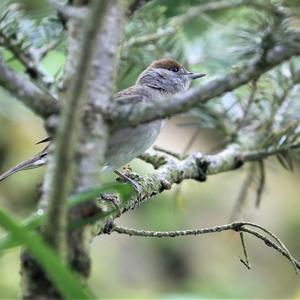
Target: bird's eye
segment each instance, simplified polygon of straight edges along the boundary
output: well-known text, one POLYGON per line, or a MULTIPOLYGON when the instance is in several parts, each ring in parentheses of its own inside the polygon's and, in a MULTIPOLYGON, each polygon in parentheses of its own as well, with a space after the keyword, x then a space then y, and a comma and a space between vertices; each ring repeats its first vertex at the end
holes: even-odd
POLYGON ((169 70, 173 72, 178 72, 180 70, 176 67, 174 67, 169 70))

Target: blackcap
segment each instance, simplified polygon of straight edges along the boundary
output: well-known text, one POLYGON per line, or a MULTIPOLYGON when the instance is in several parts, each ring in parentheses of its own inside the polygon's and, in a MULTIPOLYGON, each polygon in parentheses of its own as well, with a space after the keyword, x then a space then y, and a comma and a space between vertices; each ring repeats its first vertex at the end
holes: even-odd
MULTIPOLYGON (((114 100, 121 105, 129 103, 134 103, 152 101, 152 99, 162 99, 184 91, 188 89, 193 79, 201 78, 206 75, 201 73, 193 73, 188 71, 179 63, 172 59, 162 59, 153 62, 142 72, 133 86, 119 92, 115 95, 114 100)), ((141 124, 135 127, 121 128, 111 133, 108 142, 105 163, 102 171, 111 171, 117 169, 143 153, 156 141, 164 122, 162 119, 145 124, 141 124)), ((34 168, 42 165, 47 164, 48 146, 44 150, 31 158, 17 165, 0 176, 0 181, 19 171, 34 168)), ((41 142, 48 142, 52 139, 48 138, 41 142)))

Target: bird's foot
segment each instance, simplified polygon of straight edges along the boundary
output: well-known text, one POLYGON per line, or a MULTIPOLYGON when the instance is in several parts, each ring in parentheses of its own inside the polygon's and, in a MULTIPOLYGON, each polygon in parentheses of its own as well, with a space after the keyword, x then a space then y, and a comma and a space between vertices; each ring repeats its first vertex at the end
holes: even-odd
POLYGON ((139 197, 142 195, 142 189, 140 185, 135 181, 128 176, 122 173, 117 170, 115 170, 114 173, 118 175, 121 180, 131 185, 133 188, 138 198, 139 197))
POLYGON ((116 209, 119 209, 120 207, 120 201, 118 197, 119 196, 117 196, 113 194, 105 193, 101 193, 99 198, 104 201, 106 201, 113 204, 116 209))
POLYGON ((104 201, 105 203, 112 204, 113 206, 116 210, 116 217, 119 217, 121 214, 121 207, 119 197, 116 195, 108 193, 101 193, 98 199, 104 201))

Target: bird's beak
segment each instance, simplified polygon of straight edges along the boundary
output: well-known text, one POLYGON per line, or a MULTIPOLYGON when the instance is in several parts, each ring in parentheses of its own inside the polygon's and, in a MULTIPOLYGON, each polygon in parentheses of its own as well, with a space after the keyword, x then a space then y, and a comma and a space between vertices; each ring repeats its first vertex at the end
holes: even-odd
POLYGON ((189 72, 187 74, 191 79, 195 79, 200 78, 206 76, 206 74, 201 73, 197 73, 189 72))

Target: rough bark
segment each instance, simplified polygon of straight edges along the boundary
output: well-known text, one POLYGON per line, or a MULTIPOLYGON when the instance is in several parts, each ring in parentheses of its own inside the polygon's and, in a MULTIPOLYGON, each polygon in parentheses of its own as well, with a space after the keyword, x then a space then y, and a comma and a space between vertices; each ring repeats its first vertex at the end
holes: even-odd
MULTIPOLYGON (((125 20, 126 8, 130 1, 94 1, 90 18, 87 22, 87 30, 83 37, 77 20, 72 20, 69 25, 71 34, 66 71, 64 90, 65 100, 56 132, 54 143, 54 154, 50 159, 49 165, 44 184, 44 194, 41 206, 48 211, 48 219, 43 231, 47 240, 58 252, 63 259, 65 255, 64 246, 67 241, 67 255, 68 261, 72 268, 85 278, 89 275, 90 264, 88 244, 89 228, 68 231, 68 237, 66 242, 66 234, 67 212, 65 203, 68 195, 72 192, 83 190, 91 186, 99 185, 99 171, 102 165, 106 148, 106 141, 108 133, 108 127, 100 113, 95 114, 94 106, 105 108, 109 103, 113 87, 117 60, 118 48, 122 30, 122 25, 125 20)), ((22 257, 23 297, 29 299, 57 299, 61 297, 32 258, 25 252, 22 257)), ((69 219, 75 220, 81 217, 89 208, 86 204, 69 211, 69 219)), ((85 4, 79 0, 77 4, 85 4)))

